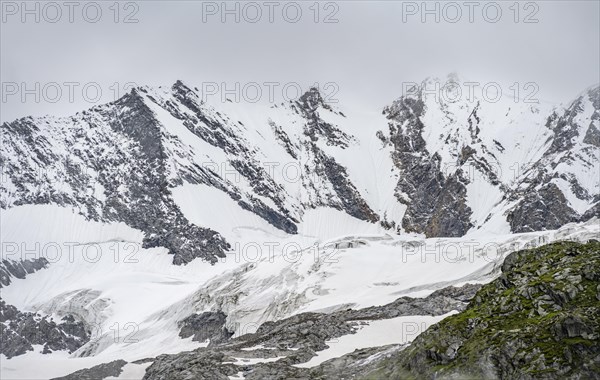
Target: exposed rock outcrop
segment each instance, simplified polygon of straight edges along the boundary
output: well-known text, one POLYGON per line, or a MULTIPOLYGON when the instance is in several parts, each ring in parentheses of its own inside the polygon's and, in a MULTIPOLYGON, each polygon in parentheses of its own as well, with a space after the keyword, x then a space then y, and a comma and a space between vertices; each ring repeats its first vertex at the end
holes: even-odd
MULTIPOLYGON (((197 350, 173 355, 161 355, 147 370, 144 380, 157 379, 184 379, 191 375, 196 379, 226 378, 242 371, 246 379, 280 379, 287 378, 310 379, 320 378, 325 379, 335 377, 335 366, 331 365, 309 368, 297 368, 292 365, 308 361, 316 352, 328 348, 327 342, 348 334, 354 334, 363 321, 386 319, 406 315, 440 315, 455 310, 463 310, 481 285, 466 285, 460 288, 450 287, 436 291, 427 297, 418 299, 407 297, 402 297, 390 304, 355 310, 349 309, 329 314, 315 313, 303 313, 278 321, 263 323, 255 333, 247 334, 197 350), (267 362, 252 364, 244 364, 244 359, 257 360, 261 358, 267 362), (237 366, 231 366, 231 362, 236 362, 237 366)), ((373 354, 381 349, 363 351, 373 354)), ((202 329, 199 323, 197 328, 202 329)))
POLYGON ((399 181, 396 190, 396 196, 400 202, 407 205, 407 209, 402 221, 402 226, 406 231, 422 233, 429 237, 436 236, 456 237, 464 235, 472 225, 470 219, 472 211, 466 203, 466 190, 465 186, 468 182, 460 170, 447 175, 443 170, 439 153, 430 153, 422 136, 424 125, 421 119, 425 111, 425 105, 420 92, 414 97, 403 97, 396 101, 390 106, 385 108, 384 113, 389 121, 390 139, 394 147, 392 159, 400 171, 399 181))
POLYGON ((28 273, 30 274, 47 267, 49 263, 43 256, 42 258, 30 259, 17 261, 8 259, 5 259, 0 262, 0 288, 8 285, 12 282, 12 278, 24 279, 28 273))
POLYGON ((512 229, 515 233, 556 229, 565 224, 579 219, 579 215, 569 205, 565 197, 555 184, 550 183, 538 190, 533 190, 524 195, 524 198, 518 204, 508 215, 508 220, 512 229))
POLYGON ((234 334, 225 327, 227 317, 224 313, 219 311, 220 312, 206 312, 199 314, 194 314, 186 318, 180 322, 181 329, 179 335, 182 338, 187 338, 193 336, 193 341, 205 342, 205 341, 209 340, 211 344, 217 344, 227 340, 234 334))
POLYGON ((91 332, 82 321, 76 321, 72 315, 64 316, 60 322, 56 322, 50 317, 28 312, 21 312, 11 305, 6 304, 3 300, 0 300, 0 334, 2 342, 0 352, 8 358, 24 354, 33 350, 33 345, 43 345, 42 353, 47 354, 55 351, 64 350, 72 353, 90 340, 91 332))
POLYGON ((500 277, 479 290, 465 311, 441 321, 416 338, 408 348, 382 361, 379 368, 364 378, 379 378, 400 379, 415 378, 432 379, 436 378, 519 379, 598 379, 600 364, 600 307, 598 290, 600 285, 600 242, 593 241, 586 244, 563 242, 512 253, 505 259, 500 277))
POLYGON ((116 360, 109 363, 105 363, 89 368, 83 369, 66 376, 50 379, 53 380, 99 380, 104 379, 110 377, 118 377, 121 373, 123 368, 127 362, 123 360, 116 360))

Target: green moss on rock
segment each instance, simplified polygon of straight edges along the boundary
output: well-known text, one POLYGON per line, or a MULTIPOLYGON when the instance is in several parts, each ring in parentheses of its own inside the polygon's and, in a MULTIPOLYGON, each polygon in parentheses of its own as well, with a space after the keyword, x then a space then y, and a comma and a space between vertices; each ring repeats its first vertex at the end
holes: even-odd
POLYGON ((422 334, 405 350, 382 362, 381 366, 367 377, 374 379, 470 379, 600 379, 600 242, 592 241, 586 244, 561 242, 509 254, 502 266, 502 274, 495 280, 480 289, 465 311, 445 319, 422 334))

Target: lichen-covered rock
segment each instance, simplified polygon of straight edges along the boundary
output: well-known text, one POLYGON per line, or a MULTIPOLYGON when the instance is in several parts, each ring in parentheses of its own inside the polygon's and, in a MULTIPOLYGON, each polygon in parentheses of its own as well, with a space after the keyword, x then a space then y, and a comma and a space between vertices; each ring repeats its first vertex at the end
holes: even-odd
POLYGON ((480 289, 465 311, 441 321, 416 338, 408 348, 381 362, 378 368, 364 378, 414 379, 432 379, 436 378, 461 379, 600 379, 600 304, 597 297, 600 274, 600 243, 595 241, 585 244, 564 242, 516 252, 508 256, 502 267, 502 276, 480 289))

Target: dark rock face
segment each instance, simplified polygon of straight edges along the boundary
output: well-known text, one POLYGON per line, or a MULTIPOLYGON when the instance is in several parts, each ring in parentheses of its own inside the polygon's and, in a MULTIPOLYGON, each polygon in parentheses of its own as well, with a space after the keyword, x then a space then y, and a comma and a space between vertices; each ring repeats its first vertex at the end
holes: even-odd
POLYGON ((253 160, 234 160, 230 161, 232 166, 246 177, 254 190, 254 194, 262 195, 271 199, 278 205, 278 211, 274 210, 263 202, 252 195, 249 202, 239 200, 238 203, 241 207, 258 215, 274 226, 288 233, 293 234, 297 234, 297 228, 296 224, 298 221, 290 215, 290 211, 285 208, 284 200, 281 194, 284 191, 282 187, 274 182, 267 174, 265 170, 257 164, 253 164, 253 160))
POLYGON ((574 119, 583 111, 582 107, 583 97, 580 97, 574 101, 561 117, 557 118, 555 123, 551 127, 554 132, 554 137, 550 148, 547 154, 565 151, 571 149, 573 146, 573 141, 575 137, 579 136, 579 126, 574 119))
POLYGON ((284 147, 286 151, 293 159, 297 160, 299 159, 298 152, 301 148, 299 146, 293 143, 288 135, 284 130, 282 126, 277 125, 271 120, 269 120, 269 124, 272 128, 274 134, 275 134, 276 138, 280 144, 284 147))
POLYGON ((30 274, 47 267, 49 263, 45 258, 38 258, 36 259, 32 259, 17 261, 7 259, 0 261, 0 288, 1 288, 10 284, 12 278, 24 279, 28 273, 30 274))
POLYGON ((303 124, 303 133, 292 138, 285 132, 285 126, 271 125, 275 138, 299 164, 304 186, 315 194, 307 203, 287 193, 283 185, 275 181, 263 166, 261 151, 247 140, 244 133, 247 128, 239 121, 232 120, 201 101, 197 93, 178 81, 165 93, 142 87, 136 88, 115 102, 95 107, 68 118, 25 118, 1 125, 3 148, 0 158, 3 174, 9 181, 1 184, 0 207, 5 208, 27 204, 54 204, 74 207, 88 219, 105 222, 122 222, 145 233, 143 247, 166 247, 173 256, 173 264, 185 264, 196 258, 215 263, 231 247, 216 231, 190 223, 173 199, 172 189, 185 183, 202 184, 222 190, 241 207, 256 214, 277 228, 291 234, 297 233, 297 224, 305 208, 324 206, 334 207, 360 219, 375 222, 380 218, 371 209, 349 178, 346 168, 319 149, 318 142, 345 148, 356 142, 354 137, 320 118, 319 111, 333 112, 344 118, 324 102, 318 90, 312 89, 298 100, 284 106, 290 115, 298 116, 303 124), (180 130, 170 130, 171 116, 197 138, 222 152, 225 162, 212 162, 213 158, 206 155, 207 162, 200 162, 202 153, 181 139, 180 130), (303 154, 308 154, 310 162, 299 162, 303 154), (320 178, 306 179, 313 175, 320 178))
POLYGON ((518 200, 514 207, 508 212, 507 216, 512 232, 525 232, 555 229, 569 222, 586 221, 595 216, 599 215, 597 205, 599 194, 590 193, 582 187, 575 175, 564 170, 557 172, 556 168, 560 165, 567 167, 576 162, 580 162, 585 166, 593 167, 598 158, 598 143, 600 135, 596 126, 600 121, 600 88, 594 88, 579 97, 561 114, 554 113, 548 120, 546 125, 553 133, 550 146, 540 159, 532 165, 519 187, 508 194, 509 199, 518 200), (560 179, 566 181, 572 192, 577 199, 597 203, 581 215, 573 209, 562 192, 552 180, 560 179), (579 125, 585 101, 589 101, 593 109, 590 125, 579 125), (585 130, 583 144, 574 150, 575 142, 585 130))
POLYGON ((205 312, 201 314, 195 314, 188 317, 179 323, 181 329, 179 335, 182 338, 187 338, 193 336, 193 341, 203 342, 209 339, 211 345, 223 342, 229 339, 234 334, 225 327, 227 315, 220 311, 218 312, 205 312))
POLYGON ((43 354, 50 353, 54 351, 65 350, 71 353, 89 341, 91 333, 82 322, 76 321, 73 316, 66 316, 58 323, 46 316, 17 310, 14 306, 6 304, 3 300, 0 300, 0 334, 2 341, 0 352, 8 358, 24 354, 33 350, 33 345, 43 345, 43 354))
POLYGON ((255 333, 241 337, 246 344, 251 343, 255 345, 261 344, 268 347, 295 348, 301 348, 313 351, 318 351, 327 348, 326 341, 348 334, 354 333, 354 327, 352 323, 346 323, 346 319, 342 316, 337 314, 303 313, 280 321, 270 322, 266 322, 259 327, 255 333))
POLYGON ((167 355, 158 356, 151 366, 147 368, 144 380, 152 379, 171 380, 185 380, 190 379, 207 380, 211 379, 218 380, 229 380, 229 376, 234 376, 239 372, 241 368, 233 364, 222 364, 225 362, 230 362, 234 360, 223 352, 208 350, 201 350, 203 351, 183 352, 179 356, 167 355))
POLYGON ((193 225, 185 218, 171 197, 165 169, 165 157, 159 124, 153 113, 143 102, 140 94, 135 91, 114 103, 122 111, 118 119, 107 117, 112 128, 128 137, 137 144, 138 149, 133 150, 136 155, 134 162, 138 167, 126 176, 117 176, 115 171, 107 172, 102 183, 109 194, 103 210, 104 219, 122 221, 147 233, 143 243, 144 247, 164 246, 174 255, 173 264, 184 264, 198 257, 214 262, 220 257, 224 257, 224 251, 230 247, 215 231, 193 225), (129 196, 123 200, 117 186, 124 186, 129 190, 129 196))
MULTIPOLYGON (((65 316, 60 323, 33 313, 23 313, 11 305, 6 304, 0 297, 0 339, 2 343, 0 347, 0 352, 8 358, 20 355, 32 350, 35 343, 44 345, 43 353, 49 353, 56 350, 66 350, 73 352, 89 340, 89 333, 81 322, 76 322, 72 316, 65 316)), ((0 264, 0 288, 9 285, 14 278, 23 279, 29 274, 45 268, 50 264, 43 258, 16 261, 4 258, 0 264)))
MULTIPOLYGON (((583 201, 591 205, 598 189, 584 177, 597 176, 598 148, 600 121, 600 88, 594 88, 581 95, 564 110, 555 110, 545 123, 550 133, 543 131, 548 137, 540 157, 530 162, 515 162, 508 168, 505 162, 511 148, 520 147, 520 142, 516 141, 514 146, 506 147, 494 139, 489 139, 487 128, 499 120, 488 120, 487 106, 478 101, 453 104, 441 98, 432 101, 423 88, 430 88, 437 80, 426 79, 420 87, 411 88, 411 93, 400 98, 384 109, 383 114, 388 118, 389 138, 382 133, 376 134, 384 145, 393 145, 392 160, 399 170, 395 197, 407 207, 401 224, 405 231, 423 233, 428 237, 445 236, 462 236, 471 228, 478 228, 489 220, 494 214, 481 215, 480 210, 474 214, 472 200, 467 198, 467 185, 473 185, 476 190, 484 180, 501 195, 490 210, 506 204, 508 209, 505 213, 513 232, 555 229, 569 222, 583 220, 583 213, 575 205, 583 201), (516 173, 512 180, 507 176, 512 170, 516 173), (522 168, 522 174, 514 168, 522 168), (573 200, 569 192, 578 199, 573 200)), ((543 118, 538 107, 529 107, 518 114, 509 106, 505 114, 507 123, 512 124, 519 117, 543 118)), ((595 212, 585 213, 587 219, 595 212)))
POLYGON ((468 181, 464 178, 460 170, 448 175, 444 174, 441 165, 441 158, 437 153, 431 154, 427 149, 425 141, 422 136, 424 126, 421 120, 425 105, 421 98, 402 97, 383 111, 389 121, 390 139, 395 149, 392 158, 395 164, 400 170, 400 177, 396 190, 396 196, 400 202, 407 205, 406 213, 402 221, 402 225, 406 231, 424 233, 429 237, 440 236, 455 237, 464 235, 471 226, 470 217, 472 212, 466 203, 466 185, 468 181))
POLYGON ((600 202, 598 202, 584 213, 581 217, 580 220, 581 222, 585 222, 594 217, 596 217, 600 218, 600 202))
POLYGON ((309 137, 312 142, 316 142, 321 138, 325 140, 327 145, 332 145, 347 148, 354 138, 333 125, 322 120, 319 116, 318 108, 321 107, 327 110, 332 111, 331 107, 325 102, 316 88, 312 88, 308 91, 296 101, 295 107, 304 117, 308 121, 304 130, 304 134, 309 137))
POLYGON ((585 136, 583 142, 594 146, 600 148, 600 131, 595 125, 591 124, 590 125, 587 131, 585 136))
POLYGON ((30 117, 2 125, 4 151, 15 159, 8 161, 4 169, 16 188, 16 200, 12 205, 53 203, 63 206, 78 206, 83 215, 92 220, 123 222, 146 233, 143 243, 144 247, 164 246, 174 255, 174 264, 184 264, 198 257, 214 262, 230 247, 217 232, 190 224, 172 199, 166 169, 166 158, 160 123, 145 103, 139 91, 133 91, 115 102, 86 111, 77 119, 73 118, 61 127, 71 132, 55 137, 71 150, 72 158, 67 159, 54 153, 51 144, 40 131, 40 127, 30 117), (72 193, 57 191, 53 187, 56 181, 64 181, 73 189, 72 193), (102 189, 102 196, 95 194, 95 187, 98 183, 102 189), (32 166, 32 162, 41 163, 39 167, 32 166), (33 161, 27 158, 36 157, 33 161))
MULTIPOLYGON (((292 234, 297 233, 297 221, 285 204, 285 190, 269 176, 265 169, 257 160, 242 135, 235 131, 231 125, 231 120, 217 112, 213 114, 205 108, 197 94, 178 80, 172 87, 174 97, 185 107, 181 107, 169 100, 162 104, 151 98, 154 102, 168 111, 174 117, 183 121, 184 126, 191 132, 214 147, 221 149, 229 156, 228 164, 247 180, 253 191, 246 194, 236 187, 236 181, 232 183, 222 176, 228 173, 207 173, 205 168, 191 167, 180 168, 182 178, 191 183, 202 183, 216 187, 225 192, 243 208, 256 214, 277 228, 292 234), (275 208, 268 206, 256 196, 258 195, 269 199, 275 204, 275 208), (242 194, 247 198, 242 200, 242 194)), ((286 135, 281 129, 280 137, 286 135)))
POLYGON ((306 171, 304 186, 310 189, 316 194, 320 193, 319 186, 315 184, 314 179, 323 180, 331 185, 337 198, 325 197, 318 197, 308 207, 327 206, 342 210, 354 217, 374 223, 379 220, 379 216, 371 209, 349 178, 346 168, 337 162, 334 157, 328 156, 318 145, 320 141, 324 141, 326 145, 339 147, 344 149, 356 142, 355 138, 322 119, 319 113, 319 108, 335 113, 329 105, 325 102, 316 88, 312 88, 292 105, 292 109, 305 119, 304 134, 309 139, 302 142, 303 148, 310 158, 315 171, 310 171, 305 163, 304 167, 306 171))
POLYGON ((417 337, 408 348, 381 362, 378 368, 365 377, 394 379, 415 378, 554 379, 599 379, 600 331, 600 305, 597 298, 600 281, 600 243, 593 241, 586 244, 562 242, 513 253, 505 259, 500 277, 479 290, 465 311, 445 319, 417 337))
POLYGON ((123 360, 116 360, 109 363, 105 363, 89 368, 80 370, 66 376, 50 379, 53 380, 99 380, 104 379, 108 377, 118 377, 121 373, 123 367, 128 363, 123 360))
POLYGON ((346 168, 336 162, 334 158, 328 156, 321 150, 313 144, 310 148, 313 152, 317 166, 316 167, 316 173, 325 178, 333 185, 333 188, 340 200, 341 204, 332 202, 326 203, 323 205, 331 206, 345 211, 351 216, 374 223, 380 218, 369 206, 349 179, 346 168))
POLYGON ((473 226, 468 219, 471 214, 471 210, 466 203, 466 191, 465 184, 469 182, 464 178, 460 168, 455 174, 448 177, 444 183, 443 187, 436 201, 436 206, 431 214, 431 218, 425 230, 426 236, 462 236, 473 226))
POLYGON ((553 130, 555 135, 549 153, 561 152, 569 149, 573 147, 573 139, 579 135, 581 131, 586 131, 583 142, 598 147, 600 146, 600 132, 594 124, 600 122, 600 87, 596 87, 588 91, 573 102, 562 116, 557 117, 553 124, 551 121, 548 126, 553 130), (578 124, 576 119, 583 110, 582 105, 585 97, 592 103, 594 109, 589 126, 582 126, 578 124))
POLYGON ((406 315, 441 315, 453 310, 464 310, 467 304, 481 287, 481 285, 475 284, 467 284, 461 287, 456 287, 452 286, 435 291, 427 297, 421 298, 402 297, 387 305, 372 307, 356 310, 350 310, 341 312, 347 319, 354 320, 364 320, 388 318, 393 318, 406 315))
POLYGON ((579 215, 569 206, 567 201, 563 194, 554 183, 549 183, 538 191, 532 191, 526 194, 514 209, 509 213, 508 218, 511 228, 513 232, 527 232, 544 230, 549 229, 556 229, 565 224, 579 219, 579 215))

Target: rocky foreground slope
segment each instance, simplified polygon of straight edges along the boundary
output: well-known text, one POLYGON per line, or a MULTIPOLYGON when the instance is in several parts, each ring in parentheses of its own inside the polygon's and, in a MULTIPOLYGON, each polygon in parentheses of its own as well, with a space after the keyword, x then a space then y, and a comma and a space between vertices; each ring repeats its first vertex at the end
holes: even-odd
POLYGON ((600 242, 594 241, 586 244, 566 242, 552 244, 534 249, 515 252, 505 259, 500 277, 479 290, 465 311, 445 319, 422 334, 406 349, 381 362, 378 369, 364 377, 372 379, 600 379, 600 242))
MULTIPOLYGON (((192 332, 201 340, 207 337, 220 337, 204 348, 171 355, 165 355, 138 361, 137 364, 152 362, 146 370, 144 380, 222 379, 226 380, 240 373, 247 379, 322 379, 337 378, 338 367, 329 362, 307 368, 297 365, 307 362, 321 351, 329 347, 330 342, 349 334, 356 334, 362 324, 379 320, 388 320, 402 316, 428 315, 439 316, 457 310, 463 310, 481 285, 467 285, 460 287, 450 287, 439 290, 424 298, 401 297, 390 304, 355 310, 349 309, 328 314, 320 313, 302 313, 279 321, 267 322, 261 325, 255 333, 247 334, 228 340, 222 340, 223 335, 228 335, 225 320, 217 313, 203 313, 197 317, 206 323, 182 325, 182 336, 192 332)), ((86 379, 101 379, 105 376, 117 376, 128 362, 116 361, 80 371, 59 379, 63 380, 86 379)), ((383 348, 363 351, 375 354, 383 348)), ((356 355, 350 354, 346 360, 350 360, 356 355)))
MULTIPOLYGON (((355 310, 349 309, 328 314, 304 313, 279 321, 265 323, 256 332, 231 339, 219 340, 205 348, 138 361, 136 365, 146 365, 144 380, 178 379, 402 379, 598 379, 600 372, 600 242, 594 240, 587 243, 559 242, 510 254, 503 263, 501 276, 488 284, 445 288, 420 299, 403 297, 387 305, 355 310), (357 333, 359 326, 364 322, 416 315, 443 315, 453 310, 461 312, 445 318, 419 335, 409 344, 397 344, 359 349, 312 366, 303 365, 338 338, 357 333)), ((127 362, 116 361, 80 371, 62 379, 93 379, 119 375, 127 362)), ((212 336, 222 337, 227 330, 223 319, 216 315, 201 315, 203 321, 222 322, 183 326, 182 331, 187 334, 195 330, 201 337, 212 336)))

